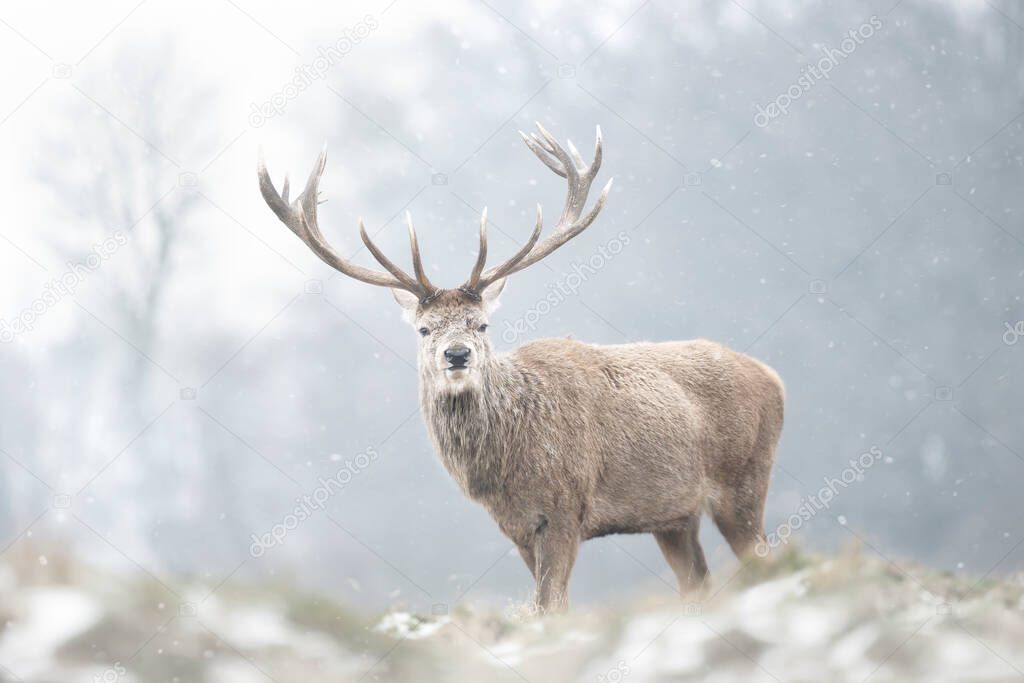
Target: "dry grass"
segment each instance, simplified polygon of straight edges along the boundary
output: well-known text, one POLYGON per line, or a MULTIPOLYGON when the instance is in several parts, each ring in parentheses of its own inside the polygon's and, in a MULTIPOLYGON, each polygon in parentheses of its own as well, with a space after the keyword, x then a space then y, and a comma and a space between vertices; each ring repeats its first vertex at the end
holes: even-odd
MULTIPOLYGON (((567 615, 538 619, 525 604, 498 610, 463 604, 446 616, 396 612, 372 619, 323 596, 299 592, 282 585, 226 584, 200 606, 196 615, 179 614, 165 589, 144 575, 120 576, 94 570, 51 551, 41 565, 39 548, 27 548, 0 565, 0 681, 90 680, 119 662, 125 671, 120 680, 256 681, 357 680, 368 671, 376 681, 484 680, 573 681, 747 680, 836 681, 976 680, 985 681, 1019 680, 1024 674, 1024 577, 974 579, 910 564, 897 566, 852 548, 834 557, 818 557, 791 549, 718 578, 701 602, 689 604, 652 598, 578 607, 567 615), (54 631, 64 634, 52 642, 47 641, 54 631)), ((211 587, 186 579, 171 588, 198 604, 211 587)))

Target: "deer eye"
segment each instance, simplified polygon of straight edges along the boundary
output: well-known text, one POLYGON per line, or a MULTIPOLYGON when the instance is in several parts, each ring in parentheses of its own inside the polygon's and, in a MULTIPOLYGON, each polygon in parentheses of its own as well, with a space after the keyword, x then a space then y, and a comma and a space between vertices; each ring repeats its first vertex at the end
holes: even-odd
POLYGON ((425 327, 421 327, 418 331, 419 332, 421 336, 425 337, 429 335, 430 331, 429 329, 425 327))
POLYGON ((484 323, 486 324, 481 324, 478 328, 479 333, 480 332, 484 332, 488 329, 488 324, 484 323))

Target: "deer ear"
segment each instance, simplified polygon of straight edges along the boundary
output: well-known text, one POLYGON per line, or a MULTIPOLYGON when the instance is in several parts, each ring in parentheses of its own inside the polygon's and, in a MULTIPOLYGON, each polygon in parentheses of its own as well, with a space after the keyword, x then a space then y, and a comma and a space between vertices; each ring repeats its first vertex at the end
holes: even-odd
POLYGON ((488 314, 492 313, 499 308, 500 304, 499 298, 507 282, 507 278, 501 278, 486 288, 482 294, 482 300, 488 314))
POLYGON ((412 325, 415 321, 415 316, 417 308, 419 304, 419 298, 414 294, 405 290, 392 288, 391 291, 396 301, 403 308, 403 318, 412 325))

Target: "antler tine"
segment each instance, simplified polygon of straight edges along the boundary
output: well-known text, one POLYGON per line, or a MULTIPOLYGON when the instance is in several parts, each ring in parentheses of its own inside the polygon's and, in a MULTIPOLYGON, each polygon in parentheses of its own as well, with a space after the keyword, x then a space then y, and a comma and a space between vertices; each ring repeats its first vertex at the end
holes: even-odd
MULTIPOLYGON (((262 196, 275 215, 313 251, 326 264, 352 278, 374 285, 407 290, 422 298, 428 294, 420 284, 388 261, 391 267, 382 262, 391 274, 382 273, 352 263, 341 257, 325 240, 318 225, 317 207, 318 201, 318 185, 326 165, 326 147, 320 154, 301 194, 292 203, 288 202, 289 184, 287 178, 283 186, 283 194, 279 194, 270 178, 261 147, 258 157, 258 177, 262 196)), ((370 252, 380 261, 383 256, 374 245, 370 252)), ((364 236, 364 244, 368 239, 361 225, 361 232, 364 236)))
MULTIPOLYGON (((491 284, 517 269, 516 267, 532 250, 537 243, 541 233, 543 222, 542 207, 538 204, 536 208, 536 219, 535 226, 530 238, 522 248, 506 261, 482 274, 477 280, 476 285, 472 284, 473 277, 463 285, 462 289, 468 289, 478 295, 491 284)), ((481 261, 478 257, 478 265, 482 265, 481 261)))
POLYGON ((579 152, 571 140, 567 140, 568 151, 575 166, 580 169, 586 169, 585 164, 579 152))
POLYGON ((478 255, 469 279, 464 286, 474 291, 476 291, 480 282, 480 278, 486 263, 487 251, 487 207, 482 210, 480 221, 479 240, 480 241, 478 255))
POLYGON ((437 291, 427 276, 423 267, 417 239, 412 220, 411 213, 407 210, 405 215, 409 233, 409 237, 415 276, 419 284, 426 292, 425 298, 432 297, 437 291))
POLYGON ((538 121, 535 124, 539 131, 546 148, 551 152, 557 156, 557 151, 562 149, 556 138, 538 121))
POLYGON ((601 166, 603 158, 603 137, 600 125, 596 125, 596 137, 594 158, 587 172, 588 176, 595 177, 601 166))
POLYGON ((564 177, 568 177, 570 181, 579 174, 578 169, 569 155, 561 145, 557 141, 552 134, 545 129, 538 121, 536 124, 542 136, 538 140, 546 143, 544 148, 560 162, 560 165, 565 169, 565 174, 559 174, 564 177))
POLYGON ((532 140, 520 133, 537 156, 562 177, 566 177, 563 166, 571 167, 582 178, 593 180, 600 168, 603 156, 603 138, 600 126, 596 126, 596 137, 594 158, 590 165, 586 165, 577 149, 570 139, 566 142, 570 152, 567 153, 552 135, 538 121, 537 125, 542 135, 532 134, 532 140), (549 155, 556 157, 560 168, 555 168, 537 151, 538 147, 549 155))
POLYGON ((278 193, 269 176, 265 163, 262 147, 258 151, 258 174, 260 189, 265 201, 271 209, 285 225, 295 232, 297 227, 293 224, 293 215, 287 200, 288 188, 288 182, 286 177, 284 185, 284 198, 278 193))
POLYGON ((359 227, 360 237, 366 247, 377 261, 397 279, 403 282, 410 289, 415 290, 420 287, 419 283, 411 277, 384 255, 382 251, 375 245, 367 233, 362 219, 360 217, 359 222, 359 227))
POLYGON ((326 146, 321 152, 301 194, 296 198, 295 203, 302 212, 303 224, 308 234, 314 237, 316 241, 326 245, 318 224, 318 186, 326 165, 326 146))
POLYGON ((566 177, 566 171, 559 161, 552 156, 535 138, 535 134, 531 137, 519 130, 519 134, 530 149, 546 166, 561 177, 566 177))

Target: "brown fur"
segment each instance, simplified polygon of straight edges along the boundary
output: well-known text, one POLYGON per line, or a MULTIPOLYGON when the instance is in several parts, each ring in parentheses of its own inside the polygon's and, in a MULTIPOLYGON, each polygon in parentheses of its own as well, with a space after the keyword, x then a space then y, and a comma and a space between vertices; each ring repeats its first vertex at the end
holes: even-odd
POLYGON ((403 301, 416 327, 429 329, 420 346, 421 404, 426 424, 442 462, 465 493, 487 509, 505 535, 515 542, 537 581, 536 604, 543 610, 566 608, 568 580, 580 541, 612 533, 653 533, 684 591, 700 586, 708 571, 697 536, 700 514, 707 510, 737 555, 746 555, 763 536, 763 512, 774 452, 783 422, 784 387, 775 372, 758 361, 710 341, 593 345, 566 339, 544 339, 528 343, 507 354, 493 354, 487 336, 479 330, 496 295, 479 303, 456 290, 448 290, 425 306, 411 299, 403 301), (472 348, 470 380, 451 381, 442 352, 457 343, 472 348))

